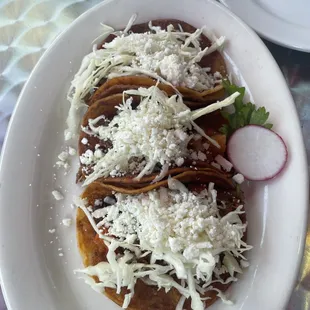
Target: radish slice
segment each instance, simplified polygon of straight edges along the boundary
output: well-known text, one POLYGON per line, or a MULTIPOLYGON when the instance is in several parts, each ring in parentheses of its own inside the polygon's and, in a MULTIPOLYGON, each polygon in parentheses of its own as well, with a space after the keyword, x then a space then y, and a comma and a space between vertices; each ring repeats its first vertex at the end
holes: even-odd
POLYGON ((227 150, 229 160, 233 163, 235 170, 239 172, 249 180, 266 180, 276 177, 282 170, 286 163, 288 154, 286 146, 282 138, 274 132, 261 126, 255 125, 248 125, 235 131, 228 141, 227 150))

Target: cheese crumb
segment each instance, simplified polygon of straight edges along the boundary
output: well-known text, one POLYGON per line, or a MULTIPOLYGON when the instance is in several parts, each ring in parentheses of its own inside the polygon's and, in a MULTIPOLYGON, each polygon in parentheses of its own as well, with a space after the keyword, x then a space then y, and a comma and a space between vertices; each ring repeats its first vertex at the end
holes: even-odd
POLYGON ((74 148, 69 146, 68 151, 69 155, 72 156, 76 155, 76 149, 74 149, 74 148))
POLYGON ((84 137, 81 141, 82 144, 86 145, 88 143, 88 139, 84 137))
POLYGON ((95 159, 94 154, 92 150, 88 149, 87 151, 80 156, 80 162, 85 165, 90 165, 94 163, 96 158, 95 159))
POLYGON ((215 160, 225 171, 230 172, 233 166, 232 163, 231 163, 226 159, 222 156, 221 155, 217 155, 215 158, 215 160))
POLYGON ((244 181, 244 176, 241 174, 239 173, 235 175, 231 178, 238 184, 242 184, 244 181))
POLYGON ((70 169, 70 164, 66 162, 65 164, 64 162, 64 169, 66 170, 70 169))
POLYGON ((58 158, 63 162, 65 162, 68 158, 69 155, 68 152, 64 151, 62 152, 58 155, 58 158))
POLYGON ((64 199, 64 197, 59 191, 55 190, 51 192, 53 193, 52 194, 56 200, 60 200, 64 199))
POLYGON ((55 233, 56 230, 54 229, 49 229, 48 232, 52 234, 55 233))
POLYGON ((72 220, 68 218, 64 218, 62 221, 63 225, 67 227, 70 227, 72 223, 72 220))

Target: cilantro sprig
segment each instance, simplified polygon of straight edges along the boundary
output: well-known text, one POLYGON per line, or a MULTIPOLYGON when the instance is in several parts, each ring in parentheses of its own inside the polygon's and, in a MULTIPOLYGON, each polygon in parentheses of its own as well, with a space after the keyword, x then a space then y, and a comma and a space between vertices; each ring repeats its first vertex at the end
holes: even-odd
POLYGON ((273 125, 267 122, 270 113, 266 111, 265 107, 256 108, 254 104, 250 102, 246 103, 243 102, 245 91, 245 87, 239 87, 233 84, 228 80, 223 80, 222 84, 228 95, 230 95, 238 91, 240 94, 235 100, 234 104, 233 104, 235 111, 231 114, 226 111, 221 111, 222 115, 229 123, 224 125, 220 128, 220 131, 227 136, 229 136, 235 131, 239 128, 252 124, 255 125, 260 125, 266 128, 271 129, 273 125))

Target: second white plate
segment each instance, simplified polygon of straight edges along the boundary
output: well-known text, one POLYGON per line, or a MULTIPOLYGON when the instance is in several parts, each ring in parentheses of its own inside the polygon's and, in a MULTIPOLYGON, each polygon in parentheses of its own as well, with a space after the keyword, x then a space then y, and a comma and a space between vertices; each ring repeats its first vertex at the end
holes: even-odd
POLYGON ((227 6, 232 11, 240 17, 249 25, 263 37, 273 42, 283 46, 302 51, 310 52, 310 20, 309 16, 310 12, 310 2, 307 0, 296 0, 292 1, 274 0, 220 0, 220 2, 227 6))

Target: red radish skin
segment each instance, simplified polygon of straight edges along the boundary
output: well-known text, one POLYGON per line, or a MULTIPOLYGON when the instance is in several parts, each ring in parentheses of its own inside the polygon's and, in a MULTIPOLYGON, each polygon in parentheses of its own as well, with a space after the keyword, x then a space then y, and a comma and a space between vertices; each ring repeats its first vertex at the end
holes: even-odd
POLYGON ((258 125, 249 125, 236 130, 230 138, 227 145, 227 154, 236 171, 242 174, 246 179, 254 181, 264 181, 275 178, 284 168, 288 157, 288 152, 284 141, 278 134, 273 131, 258 125))

